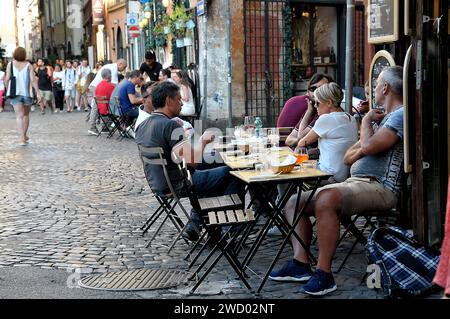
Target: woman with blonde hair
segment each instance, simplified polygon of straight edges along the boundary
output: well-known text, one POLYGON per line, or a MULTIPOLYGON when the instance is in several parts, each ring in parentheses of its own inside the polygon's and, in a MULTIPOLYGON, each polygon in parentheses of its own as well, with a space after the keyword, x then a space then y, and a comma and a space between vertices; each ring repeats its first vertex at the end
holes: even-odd
POLYGON ((349 167, 344 164, 344 156, 348 148, 358 141, 358 128, 355 118, 343 110, 340 105, 343 99, 343 92, 340 86, 333 82, 322 85, 314 91, 315 105, 319 117, 310 132, 298 142, 298 146, 307 146, 318 141, 318 146, 320 153, 318 163, 318 169, 334 175, 328 181, 329 183, 340 182, 344 181, 349 175, 349 167))
POLYGON ((17 47, 13 54, 13 60, 7 65, 5 80, 6 94, 9 98, 15 112, 18 129, 20 136, 20 145, 24 146, 28 144, 29 140, 27 133, 29 126, 29 114, 34 95, 32 88, 34 88, 39 102, 41 101, 42 97, 39 91, 37 80, 34 70, 28 61, 26 61, 26 50, 22 47, 17 47))

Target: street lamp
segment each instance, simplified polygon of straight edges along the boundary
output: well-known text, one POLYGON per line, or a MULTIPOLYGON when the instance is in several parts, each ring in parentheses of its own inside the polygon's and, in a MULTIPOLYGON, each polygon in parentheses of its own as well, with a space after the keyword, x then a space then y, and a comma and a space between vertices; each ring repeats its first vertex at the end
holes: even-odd
POLYGON ((146 4, 145 8, 144 6, 144 15, 146 19, 150 19, 151 17, 151 9, 149 4, 146 4))

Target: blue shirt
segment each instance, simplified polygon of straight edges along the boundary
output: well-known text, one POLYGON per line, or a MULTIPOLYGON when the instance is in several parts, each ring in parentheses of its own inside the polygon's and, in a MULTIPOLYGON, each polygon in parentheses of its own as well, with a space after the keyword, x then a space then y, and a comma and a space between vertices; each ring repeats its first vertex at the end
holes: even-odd
POLYGON ((384 152, 378 154, 365 156, 356 161, 351 167, 351 171, 350 172, 352 177, 373 177, 387 189, 398 195, 401 188, 401 181, 403 174, 403 117, 404 107, 400 107, 399 109, 386 115, 380 124, 379 128, 384 127, 392 131, 398 136, 399 140, 394 146, 384 152))
POLYGON ((131 94, 135 95, 136 94, 135 85, 131 82, 129 80, 125 80, 124 79, 125 83, 119 92, 119 96, 122 112, 124 114, 134 107, 134 106, 131 102, 127 94, 131 94))

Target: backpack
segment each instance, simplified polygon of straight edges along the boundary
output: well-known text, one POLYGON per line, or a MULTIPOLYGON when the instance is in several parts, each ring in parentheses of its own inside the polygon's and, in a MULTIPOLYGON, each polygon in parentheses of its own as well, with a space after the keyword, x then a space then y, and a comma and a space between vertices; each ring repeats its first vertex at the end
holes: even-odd
POLYGON ((439 261, 439 252, 420 243, 407 231, 398 227, 390 226, 386 226, 375 229, 369 237, 366 246, 366 251, 369 263, 378 265, 381 271, 381 285, 386 298, 413 297, 422 297, 431 293, 435 287, 432 283, 439 261))

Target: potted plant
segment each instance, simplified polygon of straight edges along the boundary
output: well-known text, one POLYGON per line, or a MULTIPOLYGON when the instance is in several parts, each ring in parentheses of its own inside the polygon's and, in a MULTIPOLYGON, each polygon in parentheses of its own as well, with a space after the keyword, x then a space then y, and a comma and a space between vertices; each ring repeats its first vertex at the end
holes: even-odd
POLYGON ((164 34, 170 34, 172 31, 173 25, 171 17, 168 15, 164 15, 163 19, 162 17, 163 30, 164 34))
POLYGON ((186 23, 189 19, 188 15, 186 13, 186 7, 185 9, 184 5, 176 5, 173 12, 172 16, 172 20, 177 30, 185 28, 185 25, 186 23))
POLYGON ((192 38, 193 38, 192 34, 192 30, 187 30, 184 36, 183 41, 184 42, 184 46, 188 46, 192 45, 192 40, 193 42, 192 38))
POLYGON ((173 35, 176 41, 176 45, 178 48, 183 47, 184 47, 184 39, 186 31, 185 28, 181 28, 179 29, 175 29, 173 35))

